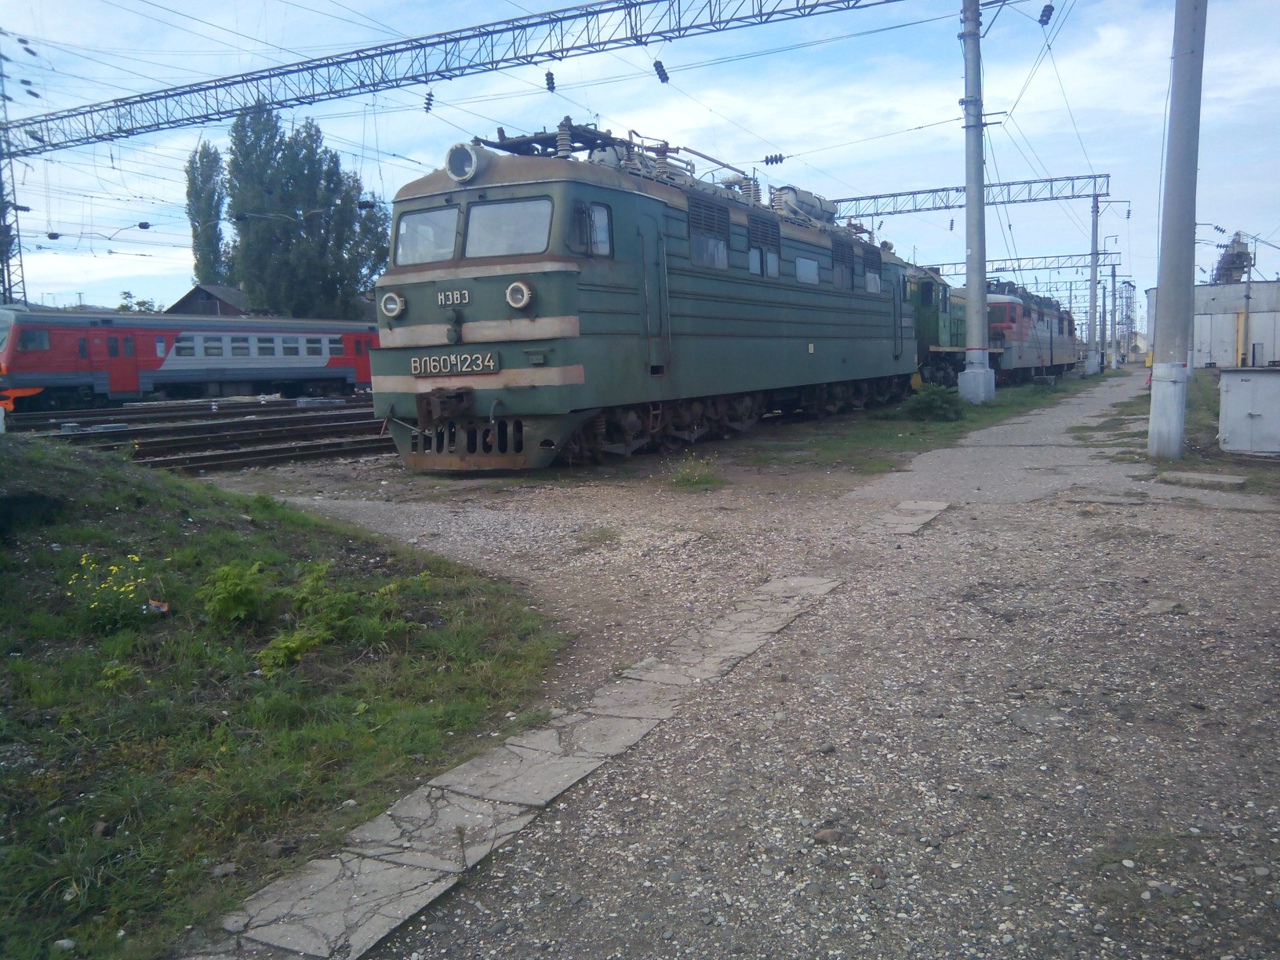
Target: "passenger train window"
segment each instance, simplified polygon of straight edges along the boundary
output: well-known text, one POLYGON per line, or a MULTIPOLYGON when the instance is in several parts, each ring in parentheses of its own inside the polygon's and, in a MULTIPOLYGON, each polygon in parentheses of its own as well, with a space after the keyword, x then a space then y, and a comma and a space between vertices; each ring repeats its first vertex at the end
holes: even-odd
POLYGON ((332 337, 328 339, 329 356, 343 356, 345 352, 342 337, 332 337))
POLYGON ((80 359, 88 359, 88 339, 83 337, 78 339, 78 354, 80 359))
POLYGON ((247 357, 250 355, 249 344, 249 338, 246 336, 234 336, 230 338, 231 350, 231 355, 237 357, 247 357))
POLYGON ((356 339, 354 342, 354 351, 356 356, 363 356, 363 347, 364 345, 362 340, 356 339))
POLYGON ((780 253, 780 228, 777 222, 755 217, 748 217, 748 266, 752 274, 774 278, 779 277, 780 253))
POLYGON ((553 205, 549 197, 514 201, 472 204, 468 211, 464 255, 468 258, 542 253, 548 248, 553 205))
POLYGON ((322 339, 317 337, 306 338, 306 356, 323 356, 323 352, 322 339))
POLYGON ((166 353, 166 342, 164 336, 157 336, 155 339, 155 353, 156 357, 161 358, 165 357, 166 353))
POLYGON ((133 337, 125 337, 123 340, 124 357, 134 357, 134 341, 133 337))
POLYGON ((295 357, 300 355, 298 337, 283 337, 281 340, 281 356, 291 356, 295 357))
POLYGON ((397 225, 395 259, 397 265, 425 263, 452 259, 455 251, 459 208, 454 206, 407 212, 402 214, 397 225))
POLYGON ((729 213, 727 208, 690 196, 688 203, 690 254, 693 265, 727 270, 728 262, 729 213))
POLYGON ((796 278, 798 282, 808 284, 818 284, 820 279, 819 269, 819 265, 818 261, 809 258, 797 257, 796 262, 796 278))
POLYGON ((119 344, 119 339, 116 337, 108 337, 107 340, 108 356, 112 358, 119 357, 120 353, 119 344))
POLYGON ((222 337, 204 336, 202 339, 202 355, 206 357, 219 357, 223 356, 224 347, 222 337))
POLYGON ((18 342, 18 349, 24 351, 50 350, 50 345, 49 331, 41 329, 21 329, 18 342))
POLYGON ((194 337, 190 335, 183 335, 176 338, 174 349, 174 355, 178 357, 195 357, 194 337))
POLYGON ((257 356, 264 357, 274 357, 276 352, 275 347, 275 338, 261 336, 257 338, 257 356))

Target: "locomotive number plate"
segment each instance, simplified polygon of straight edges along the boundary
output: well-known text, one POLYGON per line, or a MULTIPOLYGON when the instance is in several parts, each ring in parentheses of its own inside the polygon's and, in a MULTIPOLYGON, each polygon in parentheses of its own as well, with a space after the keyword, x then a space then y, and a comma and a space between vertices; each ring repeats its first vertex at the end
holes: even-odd
POLYGON ((497 352, 485 351, 486 352, 438 354, 412 357, 410 361, 411 374, 415 376, 437 376, 471 374, 489 374, 496 373, 501 369, 500 356, 497 352))
POLYGON ((438 292, 438 306, 448 306, 466 305, 470 303, 470 298, 469 291, 465 289, 457 289, 455 290, 447 290, 438 292))

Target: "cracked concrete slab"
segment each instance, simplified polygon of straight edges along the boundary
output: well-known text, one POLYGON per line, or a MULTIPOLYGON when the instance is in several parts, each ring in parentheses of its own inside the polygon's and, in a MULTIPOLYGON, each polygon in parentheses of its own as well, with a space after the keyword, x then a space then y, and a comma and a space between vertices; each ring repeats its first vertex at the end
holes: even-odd
POLYGON ((455 884, 457 877, 452 875, 346 854, 309 862, 298 874, 272 883, 247 901, 242 911, 223 919, 223 928, 251 940, 314 957, 358 956, 455 884))
POLYGON ((605 757, 591 756, 568 757, 542 751, 508 747, 504 744, 477 757, 429 781, 429 786, 491 801, 541 808, 604 762, 605 757))
POLYGON ((900 502, 892 511, 870 521, 859 528, 859 532, 871 534, 912 535, 916 533, 947 509, 950 504, 940 501, 913 500, 900 502))
POLYGON ((645 718, 658 720, 669 719, 674 713, 675 708, 684 697, 680 690, 669 685, 659 684, 641 680, 623 679, 599 690, 589 704, 584 708, 584 712, 617 717, 645 718))
POLYGON ((459 873, 474 865, 528 824, 536 815, 528 807, 495 802, 431 788, 423 787, 404 797, 383 814, 352 831, 347 838, 349 852, 390 862, 448 873, 459 873))

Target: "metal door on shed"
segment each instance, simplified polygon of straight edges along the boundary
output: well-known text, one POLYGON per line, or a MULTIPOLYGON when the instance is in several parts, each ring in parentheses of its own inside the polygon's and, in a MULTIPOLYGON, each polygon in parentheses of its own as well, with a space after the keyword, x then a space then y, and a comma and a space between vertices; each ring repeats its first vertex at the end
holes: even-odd
POLYGON ((1241 453, 1270 454, 1280 453, 1280 368, 1238 368, 1223 371, 1220 388, 1220 401, 1219 445, 1224 451, 1241 453))

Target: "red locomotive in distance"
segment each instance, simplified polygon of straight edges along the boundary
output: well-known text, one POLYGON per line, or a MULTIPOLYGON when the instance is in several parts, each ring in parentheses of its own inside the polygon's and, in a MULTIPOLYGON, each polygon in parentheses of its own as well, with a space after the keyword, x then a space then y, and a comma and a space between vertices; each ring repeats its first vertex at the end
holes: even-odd
POLYGON ((161 400, 278 393, 288 397, 348 393, 370 386, 370 351, 378 346, 377 325, 344 321, 247 317, 236 318, 167 314, 142 315, 127 313, 28 309, 11 305, 0 308, 0 408, 21 412, 107 405, 127 400, 161 400))

